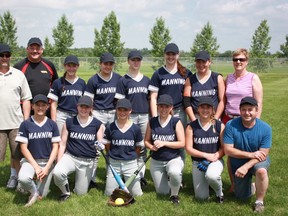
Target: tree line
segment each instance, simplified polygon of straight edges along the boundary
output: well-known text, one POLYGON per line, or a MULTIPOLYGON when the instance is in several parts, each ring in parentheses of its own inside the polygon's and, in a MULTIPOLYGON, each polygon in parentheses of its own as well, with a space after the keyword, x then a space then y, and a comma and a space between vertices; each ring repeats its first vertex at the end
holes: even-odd
MULTIPOLYGON (((127 56, 127 54, 131 49, 124 47, 125 43, 121 41, 120 28, 120 24, 117 20, 115 12, 111 11, 104 19, 101 29, 94 29, 94 46, 90 48, 71 48, 74 43, 74 28, 72 23, 70 23, 65 14, 62 15, 57 24, 52 30, 53 44, 46 35, 44 40, 45 56, 54 57, 63 57, 69 54, 74 54, 80 57, 88 57, 99 56, 104 52, 109 52, 118 57, 127 56)), ((288 58, 288 33, 286 36, 286 41, 282 44, 280 44, 279 50, 274 54, 269 53, 271 37, 269 34, 269 28, 267 20, 262 20, 260 24, 255 31, 251 41, 250 53, 251 59, 256 58, 259 60, 254 62, 252 61, 250 65, 254 64, 256 71, 262 71, 269 67, 269 63, 263 59, 262 63, 259 59, 267 58, 275 57, 288 58)), ((231 57, 232 50, 225 51, 224 53, 219 53, 218 50, 220 46, 217 41, 217 37, 214 35, 213 28, 209 22, 207 22, 202 29, 196 36, 189 52, 181 52, 181 56, 186 57, 193 57, 198 52, 202 50, 208 51, 212 57, 231 57)), ((165 21, 162 17, 157 17, 155 23, 151 29, 149 37, 149 41, 152 46, 151 51, 144 47, 142 50, 143 56, 162 57, 164 48, 172 39, 169 28, 166 26, 165 21)), ((17 43, 17 30, 16 21, 8 10, 2 15, 0 15, 0 43, 6 43, 10 45, 16 56, 25 56, 25 51, 24 47, 19 47, 17 43)))

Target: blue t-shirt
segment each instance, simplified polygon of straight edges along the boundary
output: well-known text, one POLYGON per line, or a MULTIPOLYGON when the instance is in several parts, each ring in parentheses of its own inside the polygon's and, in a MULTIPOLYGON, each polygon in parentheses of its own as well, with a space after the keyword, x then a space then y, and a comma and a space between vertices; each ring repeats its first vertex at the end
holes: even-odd
POLYGON ((86 122, 88 123, 82 126, 78 120, 77 116, 74 117, 66 119, 66 125, 68 132, 68 136, 66 148, 66 151, 72 155, 83 158, 95 158, 98 153, 95 148, 94 144, 97 139, 97 133, 102 123, 98 119, 91 117, 90 122, 86 122))
POLYGON ((110 79, 108 81, 103 79, 97 74, 94 75, 88 80, 86 89, 84 94, 89 96, 94 99, 94 103, 93 104, 94 110, 111 110, 115 109, 114 99, 116 91, 116 87, 121 77, 118 73, 112 72, 110 79))
POLYGON ((197 73, 194 74, 189 76, 190 83, 192 88, 191 97, 191 104, 194 113, 197 113, 198 105, 200 97, 207 96, 212 98, 214 110, 216 110, 219 102, 218 95, 218 77, 220 74, 213 72, 212 71, 210 76, 204 83, 200 83, 197 76, 197 73))
MULTIPOLYGON (((251 128, 247 128, 243 126, 241 117, 228 121, 225 128, 223 140, 224 144, 233 144, 234 148, 248 152, 253 152, 257 151, 261 148, 271 148, 272 142, 272 128, 268 124, 261 120, 256 118, 256 124, 251 128)), ((236 158, 231 157, 231 163, 233 170, 238 168, 250 160, 245 158, 244 159, 236 158)))
POLYGON ((110 143, 110 147, 109 154, 110 157, 116 160, 132 160, 137 158, 137 154, 135 150, 136 147, 142 147, 144 146, 143 139, 140 127, 137 125, 131 122, 131 124, 129 128, 124 131, 118 128, 117 121, 115 121, 110 124, 105 130, 103 141, 105 143, 110 143))
MULTIPOLYGON (((161 126, 158 117, 153 117, 152 119, 151 117, 149 124, 150 124, 151 132, 151 137, 152 143, 154 146, 154 141, 158 140, 162 141, 173 142, 177 141, 176 129, 176 125, 180 119, 176 117, 171 117, 170 121, 165 125, 161 126)), ((179 149, 175 149, 164 146, 153 152, 152 158, 156 160, 163 161, 169 161, 179 156, 180 155, 180 151, 179 149)))
POLYGON ((75 114, 77 114, 77 103, 79 99, 83 94, 86 88, 86 84, 84 80, 80 78, 77 78, 74 83, 72 83, 67 80, 63 77, 61 77, 53 82, 52 86, 49 93, 47 97, 52 99, 53 100, 58 102, 58 104, 57 109, 58 109, 64 112, 75 114))
POLYGON ((132 112, 135 113, 147 113, 149 112, 149 108, 148 97, 149 93, 148 88, 150 80, 148 77, 144 76, 140 77, 141 78, 137 80, 133 78, 126 74, 120 80, 117 86, 115 98, 119 99, 126 98, 131 102, 132 108, 132 112))
POLYGON ((187 76, 192 73, 188 70, 187 69, 185 77, 182 77, 178 71, 177 72, 173 74, 168 72, 164 66, 154 72, 151 78, 150 84, 148 88, 150 91, 154 92, 158 92, 158 97, 161 95, 166 94, 170 95, 173 99, 173 104, 174 108, 177 108, 182 107, 183 92, 184 88, 185 81, 187 77, 187 76))
MULTIPOLYGON (((189 123, 193 131, 193 148, 202 152, 211 153, 216 153, 219 149, 221 144, 220 141, 221 123, 220 121, 216 120, 215 125, 211 124, 211 125, 208 129, 204 129, 201 125, 198 118, 194 121, 189 123)), ((205 159, 203 158, 193 157, 191 156, 192 160, 199 161, 201 161, 205 159)))
POLYGON ((15 140, 22 143, 28 144, 28 149, 35 160, 36 159, 49 159, 52 149, 52 143, 59 142, 61 141, 59 133, 59 130, 56 123, 50 119, 46 117, 44 121, 40 124, 34 121, 34 120, 33 116, 28 119, 22 122, 15 140))

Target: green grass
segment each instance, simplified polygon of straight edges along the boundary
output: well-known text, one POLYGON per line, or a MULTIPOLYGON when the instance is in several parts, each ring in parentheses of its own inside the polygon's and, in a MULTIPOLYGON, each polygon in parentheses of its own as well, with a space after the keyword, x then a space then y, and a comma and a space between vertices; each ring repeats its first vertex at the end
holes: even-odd
MULTIPOLYGON (((148 185, 144 190, 144 195, 136 199, 136 203, 127 207, 119 208, 111 207, 106 204, 108 199, 103 193, 105 186, 105 164, 103 158, 100 159, 97 175, 98 189, 91 189, 88 194, 80 197, 73 194, 71 198, 65 203, 58 203, 60 192, 52 182, 51 187, 51 191, 45 199, 28 208, 23 208, 28 197, 14 192, 5 188, 10 173, 9 160, 9 152, 7 148, 6 161, 0 164, 0 203, 1 215, 104 215, 108 216, 113 215, 154 215, 152 216, 168 215, 252 215, 251 205, 256 197, 246 202, 239 202, 232 195, 227 193, 229 186, 229 179, 226 167, 222 176, 224 185, 225 203, 222 205, 215 203, 215 196, 212 196, 210 202, 199 202, 194 199, 192 186, 191 167, 191 159, 187 156, 183 177, 185 186, 179 193, 181 200, 180 206, 174 207, 168 200, 169 196, 157 196, 155 192, 149 171, 149 161, 147 167, 146 176, 148 180, 148 185)), ((273 127, 273 141, 272 148, 270 153, 272 162, 269 174, 270 180, 269 188, 265 200, 265 212, 261 215, 287 215, 288 191, 286 166, 288 147, 287 143, 288 105, 287 101, 288 89, 287 85, 288 81, 288 69, 287 65, 278 64, 268 73, 260 73, 259 75, 264 87, 264 101, 262 119, 268 122, 273 127)), ((214 62, 213 69, 223 73, 224 77, 233 70, 232 65, 214 62)), ((91 71, 80 70, 78 75, 86 80, 96 72, 91 71)), ((148 64, 143 64, 142 71, 150 77, 153 71, 148 64)), ((127 71, 127 65, 121 68, 121 75, 127 71)), ((72 177, 70 183, 72 188, 74 182, 72 177)))

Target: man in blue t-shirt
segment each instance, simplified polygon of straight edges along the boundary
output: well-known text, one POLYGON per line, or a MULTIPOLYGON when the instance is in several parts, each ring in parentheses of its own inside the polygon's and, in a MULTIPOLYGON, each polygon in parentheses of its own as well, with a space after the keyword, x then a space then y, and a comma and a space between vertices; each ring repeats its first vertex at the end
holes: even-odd
POLYGON ((263 201, 268 187, 269 178, 268 177, 268 169, 270 165, 270 160, 268 155, 271 147, 272 139, 272 130, 269 125, 256 117, 258 111, 258 107, 256 99, 252 97, 244 97, 240 103, 240 117, 229 121, 226 125, 223 140, 225 154, 231 157, 231 162, 232 172, 234 176, 235 192, 236 197, 242 199, 246 199, 252 196, 256 185, 256 201, 253 207, 255 212, 262 212, 264 209, 263 201), (253 175, 255 175, 255 185, 250 183, 253 175))

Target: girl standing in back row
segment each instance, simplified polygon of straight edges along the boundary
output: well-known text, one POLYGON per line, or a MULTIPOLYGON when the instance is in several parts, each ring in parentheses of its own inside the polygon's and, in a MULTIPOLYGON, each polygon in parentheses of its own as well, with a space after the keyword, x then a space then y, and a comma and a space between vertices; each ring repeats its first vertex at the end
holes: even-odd
POLYGON ((215 118, 220 120, 224 109, 224 104, 225 86, 223 78, 221 74, 214 72, 210 70, 211 60, 210 54, 205 50, 198 52, 195 56, 195 63, 197 72, 195 74, 191 74, 186 80, 184 90, 184 94, 183 92, 184 98, 183 102, 184 104, 185 110, 190 120, 191 121, 195 121, 198 116, 199 116, 198 111, 198 103, 201 97, 207 96, 211 97, 213 101, 213 105, 215 112, 215 118))
POLYGON ((77 71, 79 67, 79 62, 77 57, 73 55, 70 55, 65 58, 64 63, 64 67, 65 71, 64 76, 54 81, 47 97, 52 100, 50 109, 51 115, 52 120, 56 121, 60 134, 62 130, 63 124, 65 123, 66 119, 77 115, 77 103, 79 99, 83 94, 86 88, 86 84, 84 80, 77 76, 77 71))
MULTIPOLYGON (((128 62, 129 66, 128 73, 123 76, 118 83, 115 98, 118 99, 127 98, 131 102, 132 108, 132 112, 130 115, 130 120, 139 126, 143 137, 145 136, 146 129, 149 118, 149 98, 148 100, 149 93, 148 88, 150 80, 147 76, 145 76, 140 72, 140 68, 142 61, 142 56, 141 52, 136 50, 132 50, 128 55, 128 62)), ((140 155, 138 159, 138 166, 145 164, 144 161, 146 157, 147 152, 144 146, 141 150, 140 155)), ((141 180, 141 185, 145 186, 147 183, 146 179, 144 178, 146 166, 144 165, 139 174, 141 180)))

